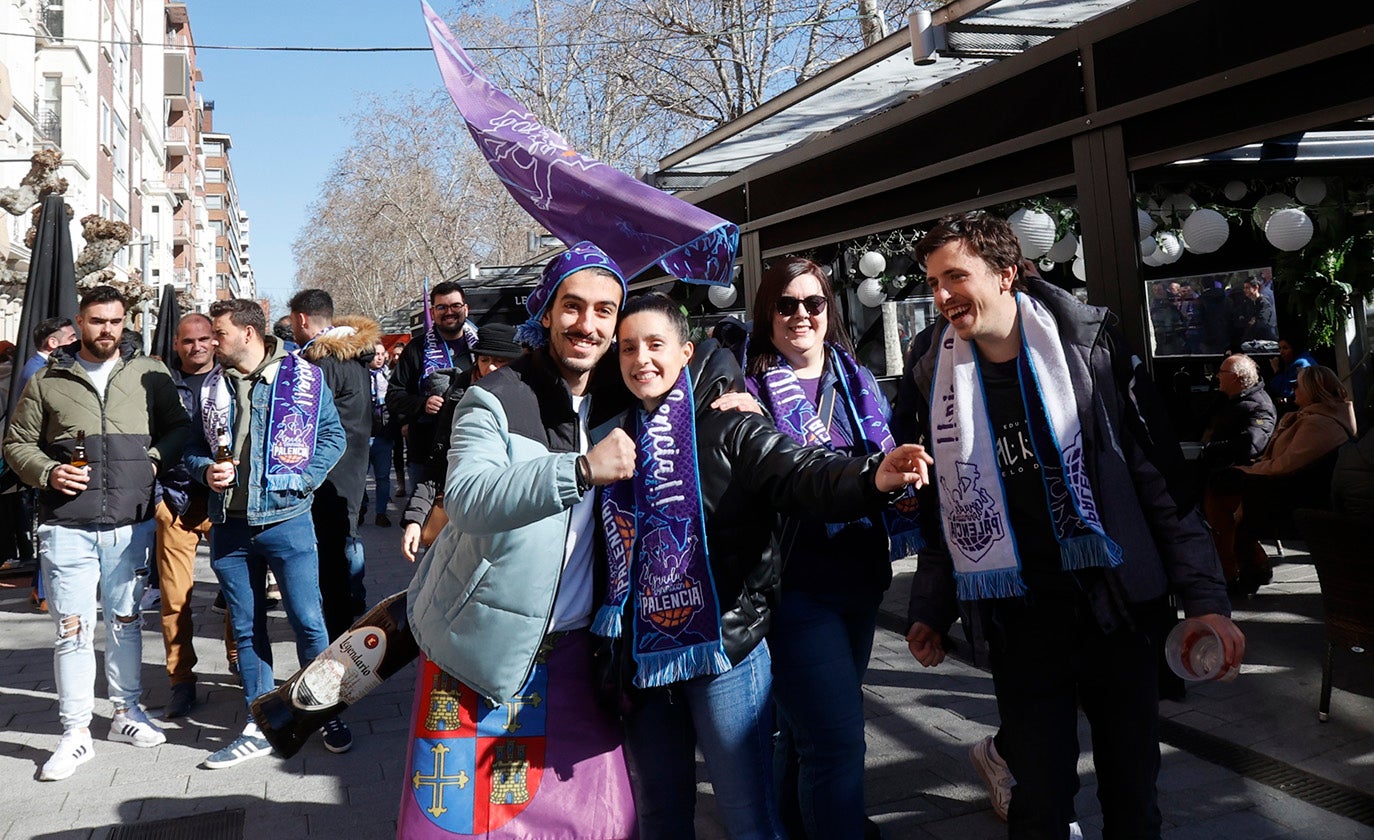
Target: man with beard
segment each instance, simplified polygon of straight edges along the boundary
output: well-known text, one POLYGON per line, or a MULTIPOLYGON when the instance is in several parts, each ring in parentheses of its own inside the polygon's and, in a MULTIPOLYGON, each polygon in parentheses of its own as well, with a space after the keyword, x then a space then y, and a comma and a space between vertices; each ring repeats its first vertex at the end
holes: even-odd
MULTIPOLYGON (((322 371, 296 354, 284 353, 279 339, 267 333, 263 309, 251 299, 218 300, 209 307, 219 364, 201 385, 201 421, 204 434, 190 441, 185 460, 192 477, 208 486, 211 529, 211 566, 225 595, 238 652, 247 713, 254 699, 273 688, 273 652, 267 624, 266 571, 270 569, 281 587, 283 604, 295 637, 298 661, 308 663, 329 644, 321 602, 315 528, 310 514, 313 494, 345 451, 345 435, 322 371), (228 458, 217 458, 211 447, 226 446, 228 458)), ((270 747, 250 715, 243 733, 206 759, 204 767, 220 770, 270 753, 270 747)))
MULTIPOLYGON (((463 708, 481 732, 519 720, 523 732, 543 734, 540 752, 479 737, 474 767, 493 778, 473 781, 479 791, 500 776, 507 801, 527 803, 503 830, 511 835, 620 839, 634 834, 634 814, 617 723, 597 705, 592 680, 593 559, 597 544, 594 488, 632 475, 635 454, 633 441, 620 429, 590 447, 587 430, 627 406, 628 398, 614 369, 593 372, 608 351, 626 291, 622 273, 611 258, 590 242, 581 242, 551 261, 526 305, 531 316, 515 339, 536 349, 470 387, 456 409, 444 502, 450 521, 419 565, 408 592, 411 627, 422 651, 406 776, 438 773, 459 717, 448 713, 462 697, 463 708)), ((474 831, 455 826, 442 833, 433 829, 425 813, 436 806, 427 788, 406 782, 397 835, 409 837, 484 836, 499 823, 474 831)))
POLYGON ((455 282, 441 282, 430 291, 431 310, 434 320, 433 327, 417 340, 409 342, 392 374, 386 397, 386 406, 396 424, 408 427, 405 439, 407 458, 407 485, 412 487, 422 479, 425 466, 437 428, 435 418, 442 407, 451 378, 467 371, 473 364, 471 349, 477 340, 477 328, 467 321, 469 311, 462 286, 455 282))
POLYGON ((172 465, 180 457, 189 429, 189 419, 166 367, 160 361, 119 351, 126 304, 116 288, 97 285, 83 296, 76 321, 81 345, 55 350, 47 365, 32 377, 14 413, 4 448, 5 459, 25 483, 40 488, 39 553, 57 636, 54 653, 55 679, 64 734, 40 773, 40 780, 63 780, 94 755, 89 727, 94 707, 95 659, 93 640, 98 591, 106 628, 105 671, 114 712, 109 739, 148 748, 167 740, 137 704, 141 691, 142 626, 138 611, 154 543, 155 476, 162 464, 172 465))

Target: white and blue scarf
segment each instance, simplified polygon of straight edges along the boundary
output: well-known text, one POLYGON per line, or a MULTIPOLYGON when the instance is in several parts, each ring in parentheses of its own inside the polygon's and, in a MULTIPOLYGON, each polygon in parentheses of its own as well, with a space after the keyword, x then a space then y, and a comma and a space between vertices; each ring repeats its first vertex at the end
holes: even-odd
MULTIPOLYGON (((947 325, 941 335, 931 393, 931 436, 943 523, 960 601, 1023 596, 1027 590, 1021 575, 1022 562, 1010 524, 1006 490, 1002 482, 975 347, 947 325)), ((1085 466, 1082 429, 1067 361, 1053 317, 1047 309, 1028 295, 1017 293, 1022 348, 1017 361, 1021 390, 1033 446, 1039 460, 1063 570, 1118 566, 1122 561, 1122 548, 1103 532, 1085 466)))

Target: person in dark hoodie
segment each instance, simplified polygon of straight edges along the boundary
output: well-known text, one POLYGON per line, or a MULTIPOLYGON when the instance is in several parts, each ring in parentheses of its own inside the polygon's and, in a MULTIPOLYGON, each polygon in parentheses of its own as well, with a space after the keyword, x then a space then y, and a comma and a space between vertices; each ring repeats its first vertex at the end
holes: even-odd
MULTIPOLYGON (((323 484, 315 491, 312 512, 319 548, 319 578, 326 629, 331 640, 344 633, 365 610, 364 561, 356 530, 364 492, 372 427, 371 381, 368 371, 381 330, 376 322, 359 316, 336 318, 330 293, 320 289, 306 289, 291 297, 291 326, 302 357, 320 368, 334 399, 347 441, 346 450, 323 484)), ((333 753, 351 749, 352 737, 346 725, 336 717, 326 729, 325 744, 333 753)))
POLYGON ((909 445, 854 458, 794 442, 759 414, 710 408, 723 393, 743 390, 744 377, 734 356, 711 339, 695 352, 685 315, 668 296, 651 292, 628 302, 617 329, 621 374, 640 405, 593 431, 593 439, 621 428, 637 445, 635 476, 604 488, 599 507, 607 541, 607 592, 593 623, 593 633, 613 640, 621 687, 626 749, 641 837, 673 836, 691 824, 696 792, 695 750, 702 750, 729 837, 783 837, 771 776, 771 675, 766 637, 777 598, 779 567, 774 528, 776 510, 850 519, 877 513, 908 485, 922 485, 929 460, 921 446, 909 445))

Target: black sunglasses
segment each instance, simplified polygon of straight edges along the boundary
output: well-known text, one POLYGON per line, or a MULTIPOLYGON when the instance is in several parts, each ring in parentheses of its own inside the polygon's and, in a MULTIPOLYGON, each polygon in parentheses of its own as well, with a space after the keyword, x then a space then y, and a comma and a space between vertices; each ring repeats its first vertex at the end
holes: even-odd
POLYGON ((799 306, 804 306, 807 313, 813 316, 819 315, 825 310, 827 301, 823 295, 814 295, 801 299, 789 296, 781 296, 776 303, 776 311, 784 317, 792 317, 797 311, 799 306))

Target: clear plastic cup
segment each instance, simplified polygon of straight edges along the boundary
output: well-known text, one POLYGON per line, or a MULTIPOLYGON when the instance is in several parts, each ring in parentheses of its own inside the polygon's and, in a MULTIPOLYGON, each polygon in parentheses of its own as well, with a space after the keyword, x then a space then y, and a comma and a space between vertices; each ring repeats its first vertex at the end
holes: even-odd
POLYGON ((1196 619, 1188 618, 1176 625, 1165 640, 1165 658, 1171 670, 1182 679, 1193 682, 1208 681, 1230 682, 1240 674, 1240 667, 1227 670, 1222 640, 1208 624, 1196 619))

